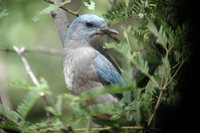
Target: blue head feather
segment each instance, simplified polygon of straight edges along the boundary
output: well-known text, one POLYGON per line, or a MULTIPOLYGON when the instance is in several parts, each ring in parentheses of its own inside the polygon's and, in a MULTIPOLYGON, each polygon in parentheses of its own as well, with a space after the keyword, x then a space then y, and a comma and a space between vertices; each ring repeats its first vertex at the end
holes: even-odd
POLYGON ((101 28, 107 26, 107 25, 106 21, 102 18, 95 15, 89 14, 85 14, 80 16, 75 19, 74 20, 70 25, 68 30, 67 35, 65 42, 66 45, 67 41, 74 40, 82 40, 80 41, 86 40, 94 34, 96 34, 96 30, 97 28, 101 28))

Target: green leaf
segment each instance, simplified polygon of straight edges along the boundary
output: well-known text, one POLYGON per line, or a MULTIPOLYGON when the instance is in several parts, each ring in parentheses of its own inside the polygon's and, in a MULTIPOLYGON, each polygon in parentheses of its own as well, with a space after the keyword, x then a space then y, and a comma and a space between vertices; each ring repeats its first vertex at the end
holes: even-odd
POLYGON ((24 120, 17 112, 13 111, 6 107, 1 104, 0 105, 0 128, 11 129, 18 131, 19 131, 24 124, 25 122, 24 120))
POLYGON ((61 123, 60 119, 56 118, 51 118, 51 120, 47 119, 43 120, 39 122, 33 123, 31 125, 27 125, 26 128, 23 129, 23 133, 46 133, 52 131, 54 133, 62 133, 62 131, 61 131, 64 126, 62 122, 61 123))
POLYGON ((160 44, 165 48, 166 48, 166 45, 168 41, 168 39, 166 35, 166 33, 163 28, 163 26, 161 26, 159 30, 159 34, 157 40, 156 41, 160 44))
POLYGON ((147 27, 150 31, 151 32, 157 37, 159 36, 159 33, 157 28, 153 22, 149 22, 147 25, 147 27))
POLYGON ((55 116, 61 116, 62 112, 62 105, 63 99, 62 95, 58 95, 60 96, 57 96, 57 100, 55 106, 51 107, 47 107, 46 110, 51 113, 55 116))
POLYGON ((64 99, 71 102, 80 102, 80 97, 70 94, 65 93, 63 96, 64 99))
POLYGON ((165 31, 163 26, 161 24, 159 31, 158 30, 155 25, 154 23, 150 22, 149 22, 147 26, 147 27, 149 30, 149 31, 153 33, 157 38, 156 42, 160 44, 165 48, 166 48, 166 44, 168 43, 168 39, 165 31))
POLYGON ((4 11, 0 11, 0 18, 4 16, 7 16, 8 14, 7 9, 2 10, 4 11))
POLYGON ((41 91, 37 88, 34 88, 36 89, 30 91, 26 96, 21 103, 21 105, 20 103, 17 107, 17 110, 16 110, 21 116, 22 117, 25 119, 27 115, 32 108, 33 106, 40 97, 41 95, 40 96, 41 91))
POLYGON ((95 8, 95 4, 94 0, 83 0, 84 5, 90 10, 94 10, 95 8))
POLYGON ((153 81, 150 80, 146 86, 145 89, 145 93, 142 94, 142 102, 144 110, 146 110, 148 113, 149 108, 151 111, 153 103, 153 98, 156 93, 157 86, 155 85, 153 81))
POLYGON ((24 89, 29 90, 34 88, 30 87, 33 86, 29 84, 31 83, 26 83, 28 82, 23 79, 19 79, 14 81, 11 83, 12 86, 20 89, 24 89))
POLYGON ((66 4, 71 2, 71 0, 66 0, 62 3, 56 4, 51 4, 47 7, 45 8, 41 11, 34 17, 33 18, 32 20, 35 22, 37 21, 43 16, 48 14, 62 6, 64 6, 66 4))
POLYGON ((25 97, 21 103, 17 106, 17 110, 16 110, 20 115, 23 119, 25 119, 28 113, 29 113, 33 106, 42 95, 40 94, 43 94, 48 88, 48 86, 45 80, 43 79, 41 79, 41 82, 39 87, 33 86, 31 86, 31 90, 29 92, 25 97))
POLYGON ((141 54, 142 53, 138 53, 135 57, 133 62, 136 67, 143 73, 146 75, 149 75, 149 71, 148 62, 145 60, 143 58, 141 54))
POLYGON ((63 98, 60 94, 57 98, 57 101, 55 107, 59 115, 63 114, 62 113, 62 108, 63 98))
POLYGON ((88 108, 90 112, 91 115, 94 116, 101 114, 106 114, 115 115, 119 115, 122 110, 122 108, 118 105, 120 104, 112 103, 100 103, 102 104, 92 105, 94 106, 89 106, 89 108, 88 108))
POLYGON ((129 5, 130 0, 125 0, 125 4, 127 8, 129 5))
POLYGON ((164 86, 164 85, 167 79, 168 82, 171 78, 171 69, 168 58, 164 57, 166 58, 162 58, 162 65, 160 65, 155 73, 155 75, 157 78, 159 82, 160 86, 164 86))
POLYGON ((15 132, 13 131, 20 132, 21 131, 21 127, 16 125, 12 122, 8 121, 5 121, 1 120, 0 123, 0 129, 9 129, 11 133, 11 131, 15 132))
POLYGON ((121 93, 126 91, 130 91, 133 90, 135 86, 134 87, 130 85, 131 86, 126 86, 112 85, 113 86, 109 86, 105 88, 99 88, 91 89, 86 91, 81 94, 81 97, 85 100, 91 99, 105 94, 112 94, 121 93))
POLYGON ((132 77, 131 73, 132 69, 131 64, 130 64, 132 59, 131 54, 131 49, 130 45, 129 45, 126 43, 118 43, 120 44, 112 43, 106 43, 104 47, 109 53, 109 55, 116 63, 121 69, 122 67, 121 71, 124 78, 126 82, 131 82, 129 81, 133 79, 130 77, 132 77))
POLYGON ((141 102, 142 101, 138 100, 136 102, 136 109, 135 114, 135 118, 134 118, 137 124, 140 124, 142 119, 141 108, 141 102))

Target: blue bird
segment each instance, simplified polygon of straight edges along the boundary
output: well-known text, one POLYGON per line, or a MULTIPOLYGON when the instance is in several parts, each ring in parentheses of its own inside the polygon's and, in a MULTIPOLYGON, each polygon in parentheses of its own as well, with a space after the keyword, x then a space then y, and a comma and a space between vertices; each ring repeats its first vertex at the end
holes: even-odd
MULTIPOLYGON (((86 90, 95 88, 102 89, 105 85, 110 84, 116 84, 123 85, 124 81, 116 67, 99 51, 95 48, 101 47, 104 43, 103 35, 112 34, 118 34, 117 31, 109 27, 104 19, 95 15, 90 14, 86 14, 78 17, 70 24, 65 41, 64 48, 64 61, 63 61, 65 81, 69 90, 70 90, 72 94, 79 95, 86 90)), ((89 101, 87 101, 87 105, 91 105, 101 103, 113 102, 117 102, 118 100, 116 97, 110 94, 106 94, 89 101)))

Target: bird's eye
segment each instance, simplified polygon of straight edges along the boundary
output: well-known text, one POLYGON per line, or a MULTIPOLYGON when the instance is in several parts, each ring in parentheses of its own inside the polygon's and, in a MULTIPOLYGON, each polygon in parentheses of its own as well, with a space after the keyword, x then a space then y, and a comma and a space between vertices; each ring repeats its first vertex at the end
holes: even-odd
POLYGON ((87 27, 92 27, 93 25, 93 23, 89 22, 87 22, 85 23, 87 27))

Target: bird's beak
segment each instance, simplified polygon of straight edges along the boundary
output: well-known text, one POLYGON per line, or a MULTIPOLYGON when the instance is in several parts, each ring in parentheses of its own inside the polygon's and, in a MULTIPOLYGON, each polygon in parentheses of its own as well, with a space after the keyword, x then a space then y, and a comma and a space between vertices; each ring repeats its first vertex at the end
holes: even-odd
POLYGON ((107 34, 113 35, 117 35, 118 34, 118 30, 117 32, 116 30, 109 27, 110 26, 106 26, 100 29, 102 30, 102 31, 107 34))

